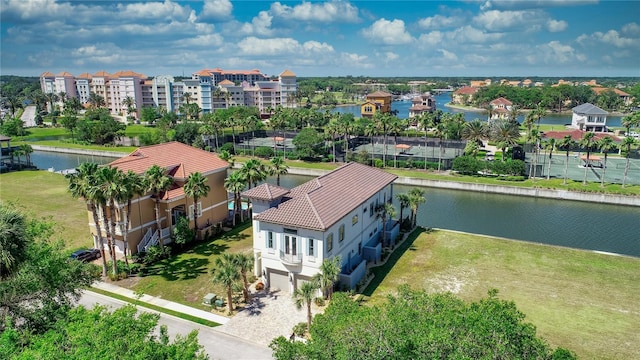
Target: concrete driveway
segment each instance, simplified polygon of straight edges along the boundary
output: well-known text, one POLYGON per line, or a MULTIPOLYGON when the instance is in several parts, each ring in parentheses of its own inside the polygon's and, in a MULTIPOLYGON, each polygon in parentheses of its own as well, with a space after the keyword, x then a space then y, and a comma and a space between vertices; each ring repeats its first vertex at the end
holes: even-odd
MULTIPOLYGON (((263 345, 269 345, 273 339, 281 335, 287 338, 291 335, 293 327, 300 322, 306 322, 306 306, 297 309, 293 300, 291 294, 280 291, 260 291, 252 294, 252 299, 251 304, 231 318, 226 324, 216 328, 218 330, 263 345)), ((312 315, 323 312, 323 310, 312 304, 312 315)))

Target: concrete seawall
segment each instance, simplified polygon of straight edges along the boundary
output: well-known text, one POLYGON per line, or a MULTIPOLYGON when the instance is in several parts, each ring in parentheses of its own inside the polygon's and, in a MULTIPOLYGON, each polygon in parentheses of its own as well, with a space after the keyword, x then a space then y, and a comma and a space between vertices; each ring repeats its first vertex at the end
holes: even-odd
MULTIPOLYGON (((606 194, 578 192, 574 191, 519 187, 457 182, 451 181, 423 179, 403 177, 399 177, 396 181, 397 184, 447 189, 501 194, 556 199, 620 205, 633 206, 640 207, 640 197, 636 196, 629 196, 606 194)), ((289 168, 289 174, 313 176, 319 176, 330 171, 323 170, 296 168, 289 168)))
POLYGON ((128 155, 127 153, 112 151, 95 150, 83 149, 78 149, 59 147, 48 146, 36 145, 31 145, 32 149, 38 151, 44 151, 49 152, 64 153, 85 155, 100 156, 118 158, 128 155))

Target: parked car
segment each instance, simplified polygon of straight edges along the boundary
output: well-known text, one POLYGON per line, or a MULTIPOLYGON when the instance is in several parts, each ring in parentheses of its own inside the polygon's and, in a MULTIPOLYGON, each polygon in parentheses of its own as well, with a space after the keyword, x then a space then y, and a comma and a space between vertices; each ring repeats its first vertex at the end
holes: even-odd
POLYGON ((88 262, 92 261, 101 257, 101 253, 100 250, 96 249, 85 249, 81 250, 78 250, 74 252, 70 255, 70 258, 84 262, 88 262))

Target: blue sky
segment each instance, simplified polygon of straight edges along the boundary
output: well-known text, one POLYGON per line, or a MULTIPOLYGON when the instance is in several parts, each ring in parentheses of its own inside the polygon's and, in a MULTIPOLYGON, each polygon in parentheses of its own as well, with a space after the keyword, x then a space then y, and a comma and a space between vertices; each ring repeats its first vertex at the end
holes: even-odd
POLYGON ((211 0, 207 1, 158 1, 154 2, 108 1, 0 0, 1 29, 0 74, 7 75, 37 76, 46 71, 57 73, 64 70, 76 75, 85 72, 132 70, 151 76, 163 74, 188 75, 203 68, 258 69, 273 76, 288 68, 299 76, 478 76, 564 76, 640 76, 640 1, 566 0, 396 1, 320 1, 292 2, 211 0))

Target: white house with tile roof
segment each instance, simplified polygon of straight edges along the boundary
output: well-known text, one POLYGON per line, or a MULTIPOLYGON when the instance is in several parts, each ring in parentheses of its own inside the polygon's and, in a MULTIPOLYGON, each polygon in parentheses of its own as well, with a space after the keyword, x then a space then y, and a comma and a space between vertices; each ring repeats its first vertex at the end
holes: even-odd
MULTIPOLYGON (((382 170, 356 163, 348 163, 329 173, 309 181, 290 190, 270 184, 263 184, 246 191, 241 195, 252 200, 254 250, 255 258, 255 275, 262 278, 268 287, 291 293, 318 272, 323 260, 340 256, 342 260, 340 282, 342 286, 352 288, 366 275, 366 262, 379 260, 382 246, 379 242, 382 226, 381 220, 376 217, 375 209, 377 205, 393 199, 393 183, 397 177, 382 170)), ((397 235, 398 225, 394 229, 397 235)), ((388 226, 388 233, 393 231, 388 226)))
POLYGON ((593 132, 606 132, 607 130, 606 123, 608 112, 590 103, 585 103, 572 108, 572 122, 571 127, 581 130, 593 132))

